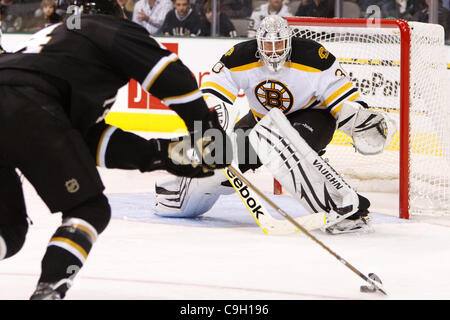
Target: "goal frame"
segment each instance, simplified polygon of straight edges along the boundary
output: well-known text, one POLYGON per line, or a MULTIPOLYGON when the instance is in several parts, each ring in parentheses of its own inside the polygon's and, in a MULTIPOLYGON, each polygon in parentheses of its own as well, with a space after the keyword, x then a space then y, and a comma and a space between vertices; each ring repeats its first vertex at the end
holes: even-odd
POLYGON ((366 19, 326 18, 304 17, 288 17, 286 19, 291 26, 334 26, 354 28, 394 28, 398 29, 400 36, 400 98, 399 145, 399 217, 405 219, 410 219, 409 187, 410 185, 409 177, 410 169, 410 137, 409 133, 410 123, 410 90, 411 36, 410 27, 407 21, 399 19, 366 19))

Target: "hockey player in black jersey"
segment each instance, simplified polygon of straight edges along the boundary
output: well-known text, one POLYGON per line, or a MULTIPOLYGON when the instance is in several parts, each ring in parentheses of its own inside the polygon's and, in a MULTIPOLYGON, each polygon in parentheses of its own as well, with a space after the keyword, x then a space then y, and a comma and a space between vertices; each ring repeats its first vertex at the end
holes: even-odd
POLYGON ((21 183, 16 168, 23 173, 52 212, 62 212, 62 223, 51 238, 42 261, 42 272, 32 299, 60 299, 64 297, 74 275, 67 270, 82 266, 99 234, 106 228, 110 218, 110 206, 103 192, 104 188, 95 164, 110 168, 137 169, 143 172, 165 170, 180 176, 199 177, 210 175, 214 169, 226 166, 227 160, 210 156, 215 147, 220 147, 227 137, 216 146, 214 136, 201 135, 208 129, 216 128, 215 134, 223 134, 215 112, 210 112, 191 72, 177 57, 155 41, 143 27, 122 18, 123 14, 115 0, 97 0, 84 2, 79 28, 70 28, 64 23, 55 24, 36 33, 20 50, 0 56, 0 260, 11 257, 21 249, 28 229, 27 216, 21 183), (137 80, 145 90, 162 100, 183 119, 192 138, 172 141, 163 139, 148 140, 105 124, 103 120, 113 103, 118 89, 132 78, 137 80), (198 156, 192 161, 184 150, 194 146, 198 156))

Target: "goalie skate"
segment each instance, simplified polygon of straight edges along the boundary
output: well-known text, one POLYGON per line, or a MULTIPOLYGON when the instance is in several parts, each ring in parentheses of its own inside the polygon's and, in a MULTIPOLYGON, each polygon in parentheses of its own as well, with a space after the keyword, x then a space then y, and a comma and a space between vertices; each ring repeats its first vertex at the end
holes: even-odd
POLYGON ((323 231, 330 234, 357 233, 366 233, 373 232, 374 230, 371 223, 371 219, 367 210, 359 211, 354 214, 340 215, 336 212, 332 211, 327 214, 327 221, 331 221, 320 229, 323 231))

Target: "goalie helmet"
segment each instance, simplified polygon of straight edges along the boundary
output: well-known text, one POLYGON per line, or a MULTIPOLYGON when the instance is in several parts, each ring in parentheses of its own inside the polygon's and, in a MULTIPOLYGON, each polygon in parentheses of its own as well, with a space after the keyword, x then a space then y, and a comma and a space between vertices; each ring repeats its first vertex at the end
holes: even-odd
POLYGON ((292 33, 286 20, 278 15, 270 15, 263 20, 257 30, 256 35, 258 50, 260 56, 265 65, 271 70, 276 72, 282 67, 285 61, 289 59, 291 51, 291 45, 292 33))

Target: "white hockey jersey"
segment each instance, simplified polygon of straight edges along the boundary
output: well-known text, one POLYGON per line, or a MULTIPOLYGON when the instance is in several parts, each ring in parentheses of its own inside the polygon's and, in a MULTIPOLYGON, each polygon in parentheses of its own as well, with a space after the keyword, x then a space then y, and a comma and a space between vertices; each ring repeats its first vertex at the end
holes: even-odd
POLYGON ((284 67, 278 72, 271 72, 257 56, 257 45, 256 40, 251 40, 240 43, 231 48, 212 69, 211 73, 202 84, 201 88, 204 94, 212 94, 232 105, 240 89, 244 90, 251 110, 256 118, 261 118, 273 108, 280 108, 284 114, 290 114, 299 110, 311 108, 328 110, 336 119, 344 101, 360 101, 360 95, 334 56, 320 44, 314 41, 298 38, 292 38, 292 51, 290 61, 285 62, 284 67))

